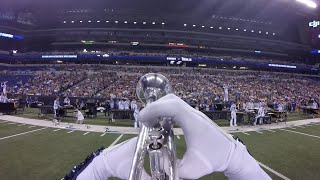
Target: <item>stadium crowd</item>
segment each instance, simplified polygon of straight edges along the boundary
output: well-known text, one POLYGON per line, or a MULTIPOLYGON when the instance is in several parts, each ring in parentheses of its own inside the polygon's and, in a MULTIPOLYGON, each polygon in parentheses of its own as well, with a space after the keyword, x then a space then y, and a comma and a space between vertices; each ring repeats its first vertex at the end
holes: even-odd
POLYGON ((60 65, 62 66, 52 67, 50 72, 40 72, 34 73, 32 78, 28 81, 9 93, 13 94, 34 95, 57 95, 73 97, 97 97, 109 99, 115 98, 132 100, 136 98, 135 91, 136 85, 139 79, 143 74, 151 72, 158 72, 163 74, 168 77, 172 84, 176 94, 191 104, 199 108, 208 107, 215 102, 222 102, 224 99, 224 87, 227 87, 229 101, 246 102, 252 101, 257 102, 266 101, 264 102, 287 104, 287 106, 298 106, 303 101, 307 101, 312 98, 319 102, 320 96, 320 83, 319 79, 296 74, 292 74, 269 72, 245 71, 227 70, 173 67, 124 66, 118 65, 60 65))

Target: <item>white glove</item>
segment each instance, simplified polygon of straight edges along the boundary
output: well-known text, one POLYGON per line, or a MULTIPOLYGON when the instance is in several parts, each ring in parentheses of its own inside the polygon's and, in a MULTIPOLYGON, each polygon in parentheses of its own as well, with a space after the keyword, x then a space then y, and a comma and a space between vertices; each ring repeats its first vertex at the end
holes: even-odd
POLYGON ((170 94, 150 104, 139 113, 139 120, 145 125, 150 127, 156 124, 160 119, 160 117, 173 117, 173 119, 183 130, 187 146, 187 150, 183 158, 178 164, 179 172, 179 178, 188 179, 198 179, 203 176, 216 172, 225 172, 225 174, 229 179, 240 180, 267 180, 271 179, 259 166, 252 156, 247 151, 245 146, 241 143, 235 140, 220 128, 211 120, 201 112, 194 109, 181 99, 172 94, 170 94))
MULTIPOLYGON (((133 138, 129 140, 117 145, 107 149, 103 150, 100 155, 95 158, 88 166, 77 178, 77 180, 106 180, 110 177, 116 177, 120 179, 128 179, 135 150, 136 146, 137 138, 133 138)), ((142 173, 142 180, 151 180, 150 176, 144 171, 142 173)))

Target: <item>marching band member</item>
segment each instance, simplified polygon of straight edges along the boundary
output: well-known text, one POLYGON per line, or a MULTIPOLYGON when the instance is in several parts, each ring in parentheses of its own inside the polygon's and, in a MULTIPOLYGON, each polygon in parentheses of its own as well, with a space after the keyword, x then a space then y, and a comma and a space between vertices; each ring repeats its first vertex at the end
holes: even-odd
POLYGON ((70 104, 70 99, 67 97, 65 97, 64 102, 65 107, 66 106, 70 106, 71 102, 70 104))
POLYGON ((235 126, 237 126, 236 116, 237 108, 235 103, 232 103, 231 107, 230 108, 231 114, 230 127, 235 126))
POLYGON ((224 99, 225 103, 227 101, 229 101, 228 96, 228 90, 229 86, 225 84, 223 85, 224 93, 224 99))
POLYGON ((264 106, 261 106, 258 111, 257 115, 255 119, 254 126, 257 124, 258 119, 260 119, 259 124, 262 124, 262 119, 260 118, 265 117, 265 110, 264 106))
POLYGON ((2 90, 4 95, 8 94, 7 93, 7 85, 6 85, 8 81, 1 83, 2 90))
POLYGON ((59 103, 60 98, 57 96, 55 101, 54 102, 54 107, 53 105, 54 111, 54 118, 58 118, 57 117, 59 114, 59 109, 61 106, 60 105, 60 101, 59 103))
POLYGON ((1 93, 1 94, 0 99, 0 103, 8 103, 8 99, 6 95, 7 94, 1 93))
POLYGON ((127 98, 125 102, 124 100, 124 109, 126 110, 130 110, 130 100, 128 99, 127 98))
POLYGON ((138 128, 140 124, 139 125, 138 118, 139 108, 136 101, 134 99, 131 103, 131 110, 135 111, 134 112, 134 114, 133 114, 135 119, 134 128, 138 128))
POLYGON ((125 103, 123 99, 121 99, 118 103, 118 109, 120 110, 124 110, 125 106, 124 108, 125 104, 125 103))
POLYGON ((316 101, 314 100, 313 99, 312 108, 313 109, 318 109, 318 105, 316 101))
POLYGON ((82 113, 79 109, 76 109, 75 112, 75 116, 77 119, 76 123, 83 124, 84 118, 83 114, 82 113))

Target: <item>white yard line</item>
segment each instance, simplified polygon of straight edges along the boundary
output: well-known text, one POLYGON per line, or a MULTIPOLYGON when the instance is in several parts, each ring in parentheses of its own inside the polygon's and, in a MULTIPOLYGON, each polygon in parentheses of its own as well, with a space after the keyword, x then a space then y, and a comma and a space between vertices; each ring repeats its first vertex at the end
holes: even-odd
POLYGON ((84 136, 90 133, 91 132, 87 132, 83 134, 84 136))
POLYGON ((276 175, 282 179, 285 180, 291 180, 289 178, 276 171, 269 167, 265 165, 260 162, 258 162, 260 166, 264 168, 270 172, 276 175))
POLYGON ((281 129, 281 130, 294 133, 303 135, 312 137, 319 138, 320 140, 320 136, 317 136, 309 134, 303 133, 296 131, 289 130, 285 129, 281 129))
POLYGON ((37 126, 30 126, 27 128, 32 128, 37 126))
POLYGON ((177 139, 179 139, 180 141, 180 136, 178 135, 177 134, 177 139))
POLYGON ((62 130, 60 129, 57 129, 55 130, 52 131, 55 132, 62 130))
POLYGON ((71 131, 67 132, 69 134, 74 132, 76 130, 71 131))
POLYGON ((0 125, 1 123, 5 123, 9 121, 0 121, 0 125))
POLYGON ((11 125, 15 124, 17 123, 7 123, 11 125))
POLYGON ((100 135, 102 137, 106 135, 106 133, 104 133, 100 135))
POLYGON ((14 137, 26 134, 38 131, 42 130, 47 129, 47 127, 43 127, 45 128, 42 128, 34 130, 21 133, 13 135, 0 138, 0 140, 2 140, 14 137))
POLYGON ((259 131, 254 131, 260 134, 264 134, 263 133, 259 131))
POLYGON ((18 125, 19 127, 22 126, 27 125, 25 124, 22 124, 18 125))
POLYGON ((296 126, 299 128, 306 128, 303 126, 296 126))
POLYGON ((108 147, 112 147, 113 146, 122 138, 123 134, 122 134, 108 147))
POLYGON ((251 135, 245 132, 241 132, 246 135, 251 135))
POLYGON ((275 132, 277 131, 269 130, 267 131, 271 132, 275 132))

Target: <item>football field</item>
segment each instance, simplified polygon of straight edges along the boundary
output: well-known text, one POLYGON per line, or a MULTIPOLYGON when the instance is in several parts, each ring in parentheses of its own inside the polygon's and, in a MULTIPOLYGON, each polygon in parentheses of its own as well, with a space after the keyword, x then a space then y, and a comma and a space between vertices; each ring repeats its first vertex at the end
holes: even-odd
MULTIPOLYGON (((60 179, 77 164, 81 162, 91 153, 95 151, 102 146, 108 147, 112 144, 116 144, 135 136, 133 135, 110 134, 91 132, 75 131, 64 129, 57 129, 0 121, 0 179, 5 180, 53 180, 60 179)), ((261 131, 257 132, 236 133, 232 134, 239 137, 247 146, 250 152, 262 165, 273 179, 320 180, 320 124, 312 124, 291 128, 261 131)), ((185 151, 185 144, 183 136, 179 136, 176 140, 178 157, 181 159, 185 151)), ((221 173, 217 173, 200 178, 206 180, 213 179, 226 179, 221 173)), ((215 153, 213 148, 212 153, 215 153)))

